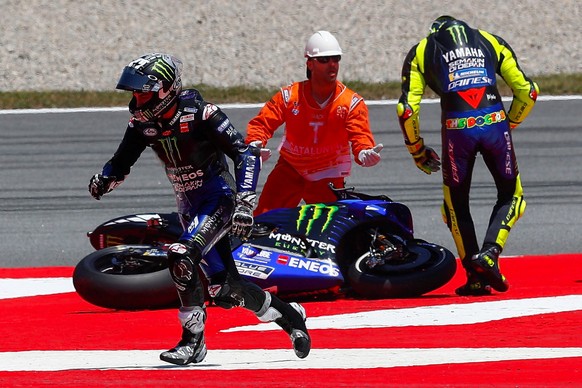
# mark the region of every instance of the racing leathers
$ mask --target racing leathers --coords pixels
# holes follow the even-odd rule
[[[369,126],[368,109],[362,97],[337,80],[334,93],[327,104],[322,107],[312,97],[310,80],[300,81],[283,88],[264,105],[257,116],[250,121],[247,127],[246,143],[259,142],[264,147],[281,125],[285,124],[284,137],[279,147],[280,157],[264,185],[255,214],[260,214],[274,208],[297,206],[302,199],[307,203],[335,201],[336,197],[327,185],[332,182],[335,187],[344,187],[344,179],[350,175],[351,169],[350,145],[354,156],[359,155],[361,151],[374,148],[374,139]],[[355,157],[356,163],[362,165],[362,161]]]
[[[217,276],[224,277],[225,258],[218,254],[215,245],[228,245],[228,239],[223,237],[227,234],[235,204],[235,193],[255,192],[260,168],[260,160],[256,148],[246,145],[225,114],[215,105],[205,102],[196,90],[192,89],[181,92],[177,111],[171,119],[141,123],[132,116],[121,142],[113,157],[103,167],[102,175],[114,178],[112,188],[121,183],[130,172],[131,168],[146,148],[150,147],[164,165],[166,174],[174,190],[178,211],[184,231],[178,242],[188,247],[192,260],[196,265],[204,257],[202,268],[209,279]],[[202,304],[204,295],[199,291],[194,300],[190,288],[194,283],[186,285],[173,270],[182,302],[187,305]],[[235,180],[231,177],[225,155],[229,156],[235,163]],[[195,276],[192,268],[188,268],[189,274],[181,277]]]
[[[469,195],[472,173],[477,153],[481,153],[488,169],[493,177],[497,190],[497,201],[492,211],[483,244],[483,249],[493,246],[503,249],[513,224],[522,216],[526,206],[513,144],[511,130],[518,126],[530,112],[537,98],[538,86],[524,74],[511,47],[501,38],[482,30],[473,29],[460,20],[453,20],[443,24],[437,31],[433,31],[410,50],[405,59],[402,70],[402,93],[397,106],[397,112],[407,148],[421,169],[429,174],[439,169],[431,169],[429,164],[423,162],[423,155],[432,160],[437,154],[429,154],[420,133],[419,113],[421,99],[427,84],[440,98],[441,114],[441,133],[444,203],[442,208],[443,218],[451,232],[460,257],[465,262],[480,251],[469,206]],[[513,98],[509,110],[505,110],[497,85],[496,74],[500,75],[513,91]]]
[[[142,123],[132,116],[117,151],[104,167],[101,175],[111,180],[110,189],[119,185],[130,172],[131,168],[146,148],[150,147],[165,166],[166,174],[174,190],[179,214],[184,230],[178,241],[169,247],[168,262],[170,273],[177,289],[181,304],[179,316],[183,329],[182,341],[177,347],[160,355],[164,361],[180,364],[202,361],[206,353],[203,333],[206,316],[205,307],[205,293],[198,271],[200,267],[208,281],[208,293],[216,304],[225,308],[240,306],[253,311],[261,320],[274,321],[281,324],[292,338],[297,355],[304,358],[309,351],[309,339],[300,307],[293,307],[240,276],[233,258],[228,233],[241,198],[245,199],[251,221],[256,187],[261,166],[260,149],[245,144],[244,139],[220,108],[205,101],[195,89],[182,91],[178,100],[176,113],[170,118]],[[234,179],[230,173],[225,155],[232,159],[234,166]]]

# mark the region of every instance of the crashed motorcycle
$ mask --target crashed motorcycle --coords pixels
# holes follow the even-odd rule
[[[338,198],[336,202],[304,205],[294,208],[272,210],[256,217],[252,235],[246,240],[231,237],[232,252],[239,274],[284,299],[303,299],[329,297],[349,297],[369,299],[417,297],[441,287],[451,280],[457,268],[455,256],[446,248],[414,237],[412,216],[408,207],[385,196],[371,196],[349,189],[334,189]],[[177,304],[178,297],[167,266],[167,248],[183,234],[177,213],[150,213],[128,215],[110,220],[96,227],[88,236],[92,245],[96,250],[81,260],[74,269],[73,282],[77,293],[88,302],[101,307],[127,310],[164,308]]]

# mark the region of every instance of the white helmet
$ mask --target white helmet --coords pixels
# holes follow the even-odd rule
[[[318,31],[311,36],[308,40],[305,47],[305,57],[311,58],[316,57],[331,56],[342,55],[342,50],[337,40],[330,32],[326,31]]]

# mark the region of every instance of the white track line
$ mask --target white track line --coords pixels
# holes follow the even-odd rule
[[[331,315],[316,317],[308,317],[307,325],[309,329],[352,329],[415,326],[436,326],[473,324],[505,319],[529,316],[582,310],[582,295],[568,295],[562,296],[517,299],[459,304],[451,304],[405,308],[386,309],[355,313]],[[255,325],[241,326],[223,330],[227,332],[281,330],[275,323],[261,323]]]
[[[204,370],[295,369],[363,369],[469,363],[502,361],[582,357],[582,347],[548,348],[535,348],[431,348],[427,349],[409,348],[314,349],[306,359],[297,359],[291,350],[272,350],[260,349],[238,350],[209,350],[207,357],[202,363],[185,366],[176,366],[159,361],[160,350],[78,351],[42,351],[0,352],[0,371],[52,371],[97,369],[104,370],[135,370],[193,369]]]
[[[72,278],[63,277],[59,278],[36,278],[14,279],[0,278],[0,300],[5,299],[13,298],[55,294],[71,292],[75,291],[72,280]]]

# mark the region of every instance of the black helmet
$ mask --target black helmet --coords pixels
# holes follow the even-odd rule
[[[453,17],[448,15],[443,15],[441,16],[440,16],[432,22],[430,29],[430,34],[438,32],[441,27],[446,23],[449,22],[457,20]]]
[[[182,62],[177,58],[168,54],[158,53],[152,53],[141,56],[129,63],[123,70],[120,78],[116,87],[118,89],[136,92],[154,92],[154,96],[144,104],[138,107],[135,97],[129,102],[129,110],[139,121],[144,122],[153,120],[161,116],[173,105],[182,89],[182,83],[181,79],[182,69]]]
[[[431,33],[428,35],[435,38],[433,39],[444,49],[449,50],[469,44],[469,42],[473,42],[475,33],[467,23],[461,20],[448,16],[441,16],[434,21],[431,27]]]

